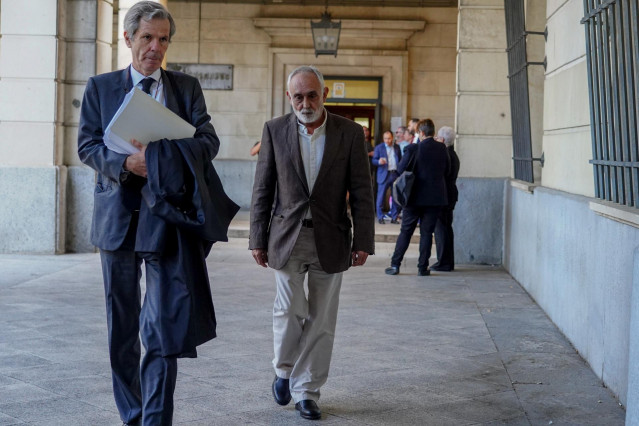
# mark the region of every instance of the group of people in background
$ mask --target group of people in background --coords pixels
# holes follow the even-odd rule
[[[372,154],[371,163],[376,169],[376,215],[378,223],[384,225],[389,218],[391,224],[401,224],[400,232],[390,265],[384,272],[389,275],[398,275],[402,261],[416,227],[420,226],[420,241],[418,267],[418,275],[423,276],[430,275],[430,270],[443,271],[454,271],[454,255],[453,210],[458,198],[456,181],[460,165],[459,159],[454,149],[455,131],[449,127],[441,127],[435,137],[435,126],[432,120],[411,119],[407,126],[398,126],[394,138],[391,130],[383,133],[383,143],[376,146]],[[407,169],[412,170],[415,176],[415,181],[411,195],[403,211],[389,196],[394,182]],[[429,267],[433,233],[435,237],[438,261]],[[384,205],[388,205],[388,212],[384,211]]]

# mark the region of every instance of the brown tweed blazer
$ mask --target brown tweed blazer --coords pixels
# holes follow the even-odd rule
[[[298,126],[296,117],[293,112],[265,123],[255,176],[251,209],[249,249],[267,249],[270,268],[279,269],[285,266],[297,239],[306,210],[310,206],[319,260],[324,272],[335,273],[347,270],[350,265],[352,251],[362,251],[374,254],[374,230],[375,212],[368,160],[362,127],[353,121],[328,113],[324,154],[312,194],[308,188],[298,138]],[[351,210],[352,224],[347,213],[347,191]]]

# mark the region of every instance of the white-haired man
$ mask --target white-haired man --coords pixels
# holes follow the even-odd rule
[[[289,74],[287,95],[294,112],[265,123],[260,154],[257,162],[252,200],[249,247],[257,264],[264,267],[269,266],[275,270],[276,292],[273,313],[275,379],[272,384],[272,393],[277,404],[286,405],[294,398],[296,409],[303,418],[314,420],[322,417],[317,403],[321,387],[327,380],[332,352],[342,276],[349,267],[364,265],[368,255],[374,252],[374,203],[363,130],[357,123],[327,112],[323,105],[328,93],[321,74],[315,67],[299,67]],[[347,214],[347,192],[353,224]],[[305,294],[304,282],[307,276],[308,299]]]
[[[460,161],[454,149],[455,133],[451,127],[445,126],[439,129],[437,140],[443,141],[447,148],[451,165],[450,172],[446,177],[446,185],[448,201],[448,205],[443,208],[438,218],[434,232],[436,245],[437,257],[438,261],[429,269],[437,271],[454,271],[454,234],[452,225],[453,221],[453,211],[458,199],[458,190],[456,185],[456,181],[460,167]]]

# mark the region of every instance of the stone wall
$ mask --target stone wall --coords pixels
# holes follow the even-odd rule
[[[507,184],[504,267],[530,294],[571,342],[593,370],[625,405],[627,392],[629,343],[634,252],[639,245],[639,229],[596,214],[589,206],[592,199],[539,186],[530,193]]]
[[[593,168],[588,162],[592,157],[589,102],[585,48],[585,30],[580,21],[583,16],[583,2],[578,0],[570,0],[565,2],[549,1],[547,12],[548,40],[546,44],[546,55],[548,63],[544,88],[544,128],[543,149],[546,159],[542,174],[542,185],[568,192],[588,196],[594,196],[594,187]]]
[[[542,186],[528,185],[513,180],[506,188],[504,267],[517,279],[572,343],[594,371],[628,408],[629,424],[634,424],[639,412],[639,393],[629,391],[629,381],[639,378],[639,365],[629,354],[632,347],[636,354],[639,323],[637,319],[637,263],[635,253],[639,243],[639,217],[636,210],[593,199],[594,187],[592,166],[588,162],[592,157],[584,30],[580,22],[583,15],[583,2],[576,0],[559,1],[548,0],[546,12],[548,35],[545,50],[548,64],[544,78],[543,119],[543,150],[546,160],[541,173]]]
[[[506,47],[505,14],[502,0],[460,0],[457,51],[457,94],[456,125],[457,135],[456,148],[462,164],[459,175],[465,177],[511,177],[512,161],[512,147],[511,124]]]
[[[60,104],[66,88],[60,78],[65,69],[64,58],[64,34],[59,32],[60,19],[65,19],[66,1],[35,0],[27,3],[15,0],[4,0],[1,4],[2,31],[0,65],[0,175],[0,193],[3,199],[0,208],[0,252],[19,252],[24,251],[50,253],[64,251],[64,216],[59,213],[65,209],[64,188],[66,180],[66,169],[62,163],[63,130]],[[24,16],[30,16],[29,23],[25,24]]]
[[[178,30],[167,55],[169,62],[232,64],[234,68],[233,91],[205,91],[207,105],[222,143],[218,159],[250,160],[249,150],[260,137],[264,121],[288,111],[284,83],[285,74],[296,65],[317,64],[325,74],[389,76],[384,82],[383,129],[389,128],[391,116],[433,118],[437,125],[454,125],[455,55],[457,10],[453,8],[331,7],[332,18],[350,22],[356,21],[366,28],[343,29],[338,57],[314,57],[308,20],[318,19],[323,11],[322,7],[242,5],[171,1],[168,6],[175,17]],[[373,30],[374,23],[381,20],[390,21],[422,22],[423,30],[412,30],[403,40],[397,33],[394,37],[376,38],[382,30]]]

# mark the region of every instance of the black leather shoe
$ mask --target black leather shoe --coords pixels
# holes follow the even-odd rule
[[[397,219],[392,219],[391,222],[391,224],[400,224],[399,220]]]
[[[295,409],[300,412],[300,416],[306,419],[313,420],[317,420],[321,418],[321,412],[316,402],[312,400],[301,400],[295,404]]]
[[[385,220],[382,218],[378,220],[378,223],[381,224],[385,224]]]
[[[453,268],[452,267],[442,266],[431,266],[430,269],[436,271],[440,271],[449,272],[453,270]]]
[[[291,397],[289,385],[289,379],[280,378],[276,376],[272,384],[272,392],[276,403],[283,406],[289,404]]]
[[[418,276],[429,276],[430,274],[430,270],[428,269],[421,269],[419,270],[418,271]]]
[[[398,275],[400,271],[399,268],[399,267],[392,266],[385,268],[385,273],[388,275]]]

